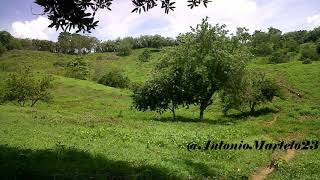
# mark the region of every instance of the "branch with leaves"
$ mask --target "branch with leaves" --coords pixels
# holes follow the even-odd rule
[[[35,0],[35,3],[43,7],[43,15],[47,15],[49,20],[51,20],[50,28],[55,27],[57,31],[60,27],[64,31],[69,31],[72,29],[77,29],[77,33],[81,31],[90,33],[92,29],[98,26],[99,21],[96,21],[95,18],[96,12],[100,9],[107,9],[111,12],[111,6],[114,0]],[[136,13],[146,12],[155,7],[160,3],[166,14],[170,11],[174,11],[175,7],[175,3],[170,0],[132,0],[134,8],[131,13],[137,12]],[[189,5],[188,6],[192,9],[202,4],[206,7],[209,2],[212,2],[208,0],[188,0]]]

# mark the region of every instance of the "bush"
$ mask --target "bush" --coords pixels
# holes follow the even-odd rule
[[[124,75],[122,71],[118,70],[112,70],[99,79],[98,83],[101,84],[112,87],[119,88],[127,88],[129,85],[130,81],[128,77]]]
[[[151,56],[151,50],[147,49],[146,49],[138,56],[138,60],[141,62],[148,62],[150,60]]]
[[[312,43],[305,43],[300,46],[300,50],[301,60],[307,59],[308,58],[312,61],[318,61],[319,59],[319,55],[317,51],[317,47],[316,44]]]
[[[69,77],[78,79],[87,80],[89,76],[90,72],[89,70],[89,66],[87,62],[88,61],[86,61],[79,57],[76,58],[76,59],[68,63],[66,69],[67,69],[66,76]]]
[[[274,52],[269,59],[269,63],[274,64],[285,63],[289,61],[289,57],[286,53],[286,52],[279,50],[275,52]]]
[[[312,64],[312,60],[310,58],[307,58],[303,59],[302,65],[303,64]]]
[[[117,50],[117,55],[120,56],[126,56],[130,55],[132,51],[132,47],[130,43],[126,42],[121,42],[118,47]]]
[[[49,89],[53,86],[51,85],[52,77],[50,76],[45,76],[38,78],[32,74],[28,68],[26,70],[18,73],[14,73],[10,75],[8,79],[5,81],[5,85],[3,89],[2,90],[3,95],[2,96],[2,101],[4,102],[8,101],[16,103],[21,106],[25,106],[26,103],[29,103],[32,108],[36,103],[40,101],[47,102],[52,99],[52,97],[49,91]]]

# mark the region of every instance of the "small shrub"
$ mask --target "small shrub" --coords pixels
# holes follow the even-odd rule
[[[126,42],[121,42],[118,47],[117,50],[117,55],[120,56],[127,56],[131,54],[132,50],[132,45],[131,47],[130,43]]]
[[[3,95],[2,96],[2,101],[4,102],[8,101],[16,103],[21,106],[25,106],[26,103],[29,103],[32,108],[36,103],[40,101],[47,102],[52,99],[52,97],[49,91],[49,89],[53,86],[51,85],[52,77],[50,76],[44,76],[40,78],[37,78],[34,74],[30,73],[30,70],[28,68],[24,71],[22,71],[18,73],[14,73],[10,75],[8,79],[5,82],[4,88],[2,90]]]
[[[103,76],[99,79],[98,83],[101,84],[112,87],[119,88],[127,88],[129,85],[130,81],[128,77],[124,75],[122,71],[118,70],[112,70]]]
[[[76,59],[68,63],[66,67],[67,70],[66,75],[68,77],[79,79],[86,80],[88,79],[90,73],[89,68],[89,66],[87,62],[81,58],[79,57],[76,58]]]
[[[287,52],[281,51],[277,51],[273,53],[272,54],[269,60],[269,63],[274,64],[284,63],[288,62],[290,58],[286,53]]]
[[[150,60],[151,56],[151,50],[147,49],[145,49],[138,57],[139,62],[148,62]]]
[[[303,59],[302,65],[303,64],[312,64],[312,60],[310,58],[307,58]]]

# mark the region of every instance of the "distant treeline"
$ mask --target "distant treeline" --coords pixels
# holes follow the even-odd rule
[[[241,40],[247,44],[250,49],[251,53],[257,56],[265,56],[269,57],[269,63],[284,63],[289,61],[292,59],[297,58],[297,54],[300,60],[310,60],[315,61],[319,60],[320,48],[320,27],[314,29],[310,31],[303,30],[285,33],[283,33],[278,29],[270,27],[267,32],[255,31],[252,35],[248,34],[248,30],[244,28],[238,28],[237,35],[236,37],[241,38]]]
[[[23,39],[15,38],[9,33],[5,31],[0,31],[0,53],[1,53],[7,50],[18,49],[23,49],[44,51],[57,52],[69,54],[80,54],[92,52],[116,52],[123,51],[118,54],[128,55],[131,49],[148,48],[158,48],[178,45],[181,41],[181,37],[174,38],[163,37],[159,35],[145,35],[138,37],[126,37],[121,39],[101,41],[94,37],[77,34],[73,34],[65,32],[59,33],[58,42],[54,42],[45,40],[29,39]],[[265,32],[258,30],[251,34],[247,28],[237,28],[237,32],[232,38],[236,38],[248,47],[254,56],[270,56],[270,63],[279,63],[287,61],[297,54],[305,54],[305,56],[316,61],[315,53],[320,54],[320,27],[314,29],[310,31],[303,30],[285,33],[275,28],[271,27]]]
[[[58,42],[54,42],[46,40],[28,39],[23,39],[15,38],[9,33],[5,31],[0,31],[0,46],[3,51],[15,49],[20,49],[33,50],[44,51],[57,52],[69,54],[82,54],[92,52],[116,52],[121,49],[130,48],[128,49],[151,48],[159,48],[167,46],[173,46],[177,44],[176,40],[172,38],[166,38],[159,35],[145,35],[138,37],[126,37],[121,39],[119,38],[115,40],[100,41],[94,37],[77,34],[73,34],[66,32],[59,33]]]

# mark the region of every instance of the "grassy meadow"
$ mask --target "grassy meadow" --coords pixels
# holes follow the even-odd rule
[[[0,84],[2,85],[8,74],[15,71],[22,65],[30,66],[33,72],[54,74],[53,102],[47,103],[39,103],[34,107],[18,107],[11,103],[0,104],[0,179],[9,179],[15,176],[33,179],[107,179],[194,179],[248,179],[260,168],[270,164],[272,158],[285,152],[273,152],[269,150],[221,150],[195,151],[189,152],[186,147],[188,143],[193,142],[204,144],[207,140],[235,143],[242,141],[251,144],[256,140],[264,140],[275,143],[281,140],[288,141],[320,140],[320,65],[319,61],[312,64],[302,64],[299,60],[281,64],[265,64],[263,60],[250,63],[249,67],[272,74],[282,86],[285,95],[285,99],[276,98],[273,103],[259,106],[256,114],[249,116],[234,111],[228,116],[223,115],[218,98],[205,112],[205,122],[198,122],[198,107],[191,107],[187,110],[182,108],[177,111],[178,121],[172,121],[172,115],[168,112],[160,115],[154,112],[140,112],[132,108],[131,89],[119,89],[97,84],[94,80],[106,71],[117,68],[122,69],[132,82],[145,82],[150,75],[153,66],[161,52],[153,52],[151,62],[141,63],[137,61],[138,54],[144,49],[134,50],[130,56],[124,57],[118,57],[113,53],[96,53],[84,55],[90,65],[92,80],[80,80],[64,77],[64,67],[58,65],[72,60],[75,56],[47,52],[14,50],[7,52],[0,57]],[[289,162],[279,160],[279,165],[266,179],[320,179],[320,155],[319,150],[299,150]]]

